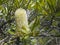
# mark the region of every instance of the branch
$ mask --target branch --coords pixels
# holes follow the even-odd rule
[[[5,37],[4,39],[0,40],[0,44],[3,42],[5,42],[6,38],[7,40],[9,36]]]
[[[43,36],[46,37],[60,37],[60,35],[53,35],[45,33],[41,34],[40,33],[39,37]]]

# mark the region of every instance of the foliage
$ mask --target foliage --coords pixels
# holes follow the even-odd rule
[[[60,30],[60,0],[0,0],[0,44],[3,45],[60,45],[59,42],[60,44],[60,32],[59,34]],[[18,8],[22,8],[26,10],[28,18],[29,26],[29,27],[31,31],[31,33],[25,36],[23,34],[23,37],[19,36],[21,37],[15,37],[18,35],[15,36],[16,31],[15,33],[16,28],[15,15],[16,8],[17,10]]]

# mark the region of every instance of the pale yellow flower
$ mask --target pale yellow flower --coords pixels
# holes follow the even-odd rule
[[[25,10],[21,8],[20,8],[16,10],[15,15],[16,27],[17,36],[18,35],[22,34],[20,35],[25,34],[29,34],[30,30],[28,24],[28,20],[27,15]]]

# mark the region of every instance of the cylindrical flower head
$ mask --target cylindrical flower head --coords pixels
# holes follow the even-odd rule
[[[27,15],[25,10],[21,8],[20,8],[16,10],[15,15],[16,27],[16,33],[17,31],[18,35],[23,34],[29,34],[30,30],[28,24],[28,20]]]

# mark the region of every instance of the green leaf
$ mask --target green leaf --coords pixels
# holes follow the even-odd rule
[[[15,33],[11,31],[11,30],[10,28],[7,32],[12,35],[16,34]]]

